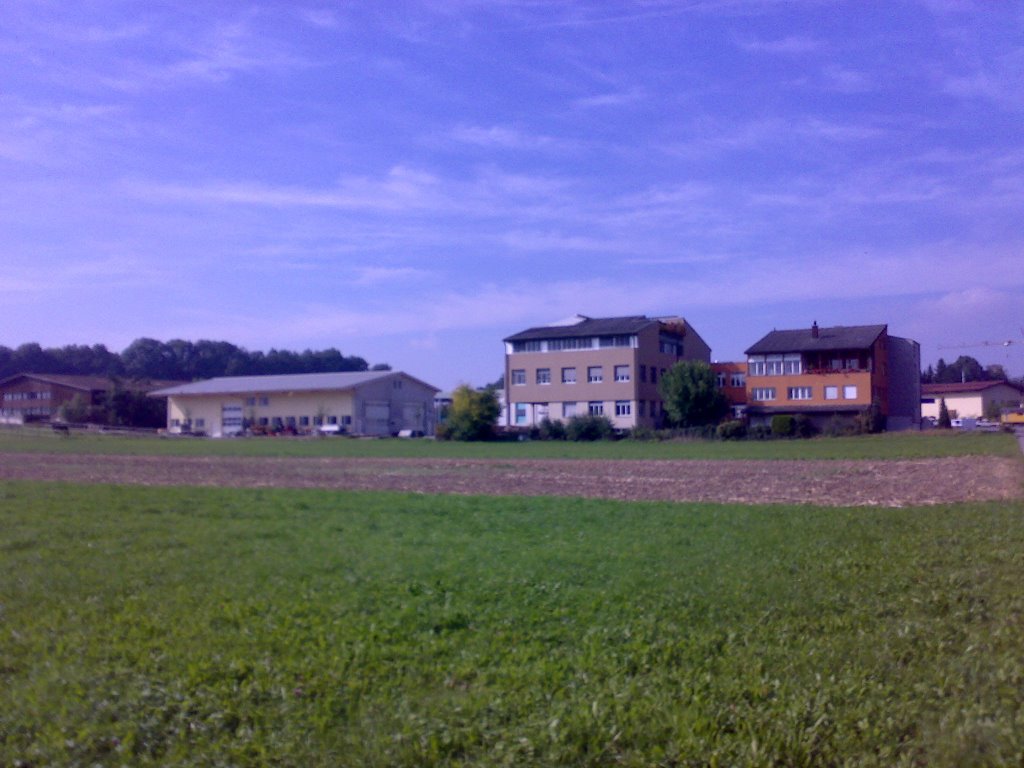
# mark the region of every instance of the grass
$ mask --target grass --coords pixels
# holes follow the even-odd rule
[[[190,439],[81,434],[62,437],[41,429],[1,429],[0,452],[22,452],[173,455],[318,457],[329,456],[427,458],[571,459],[717,459],[728,460],[755,459],[906,459],[971,455],[1017,457],[1021,454],[1013,435],[1002,433],[962,432],[906,432],[854,437],[759,441],[630,441],[583,443],[551,441],[475,443],[439,442],[428,440],[317,438]]]
[[[984,504],[895,510],[782,508],[263,490],[167,489],[0,483],[0,765],[277,766],[568,765],[785,766],[1020,765],[1024,759],[1024,504]]]

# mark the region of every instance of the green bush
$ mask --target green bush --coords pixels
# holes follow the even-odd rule
[[[771,425],[771,434],[775,437],[792,437],[795,433],[795,421],[793,416],[789,415],[780,414],[772,416]]]
[[[747,437],[747,428],[744,422],[736,420],[731,420],[719,424],[716,430],[716,436],[722,440],[738,440]]]
[[[630,429],[626,439],[640,441],[655,441],[661,439],[658,432],[652,428],[647,426],[640,425]]]
[[[567,439],[574,441],[593,441],[611,439],[615,436],[614,426],[608,418],[602,415],[587,414],[575,416],[570,419],[566,427]]]
[[[554,421],[546,416],[540,423],[538,431],[538,439],[545,440],[565,440],[567,436],[567,432],[565,424],[560,421]]]
[[[748,438],[755,440],[766,440],[771,438],[771,428],[765,425],[756,425],[748,429]]]
[[[810,438],[817,434],[818,431],[810,417],[804,414],[798,414],[794,416],[794,434],[799,437],[804,438]]]

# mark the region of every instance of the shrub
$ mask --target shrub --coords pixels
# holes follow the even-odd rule
[[[661,439],[658,432],[651,427],[639,425],[631,429],[628,434],[627,439],[639,441],[653,441]]]
[[[575,441],[594,441],[614,438],[615,433],[614,426],[608,418],[602,415],[589,414],[576,416],[570,419],[566,427],[567,439]]]
[[[799,437],[804,438],[810,438],[817,434],[818,431],[813,422],[806,414],[797,414],[794,418],[794,434]]]
[[[771,436],[771,428],[765,425],[756,425],[748,429],[748,435],[749,439],[760,440],[768,440]]]
[[[885,419],[882,413],[880,403],[875,399],[870,406],[859,414],[856,420],[856,426],[859,433],[864,434],[873,434],[883,431],[885,426]]]
[[[744,422],[736,420],[731,420],[719,424],[716,430],[716,436],[722,440],[738,440],[747,437],[747,428]]]
[[[792,437],[795,433],[795,421],[793,416],[789,415],[778,414],[773,416],[771,422],[771,434],[775,437]]]
[[[539,439],[544,440],[565,440],[567,435],[566,426],[560,421],[554,421],[546,416],[539,425],[538,434]]]

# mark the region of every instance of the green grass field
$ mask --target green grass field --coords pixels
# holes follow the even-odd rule
[[[0,765],[281,766],[565,765],[783,766],[1022,765],[1024,755],[1024,503],[891,510],[753,507],[263,490],[169,489],[0,483]]]
[[[42,429],[0,429],[0,452],[137,453],[167,455],[295,456],[299,457],[342,456],[427,458],[573,459],[907,459],[966,455],[1021,456],[1013,435],[1002,433],[961,432],[890,433],[856,437],[730,442],[694,440],[657,442],[621,440],[612,442],[578,443],[555,441],[468,443],[389,439],[305,438],[195,439],[119,436],[77,433],[64,438]]]

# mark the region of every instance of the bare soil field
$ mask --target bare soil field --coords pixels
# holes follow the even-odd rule
[[[0,457],[0,479],[140,485],[305,488],[402,491],[419,493],[582,497],[627,500],[775,504],[811,504],[821,506],[901,506],[1024,498],[1024,465],[1019,460],[987,457],[967,457],[882,461],[753,461],[647,460],[643,461],[444,459],[181,457],[2,453]]]

